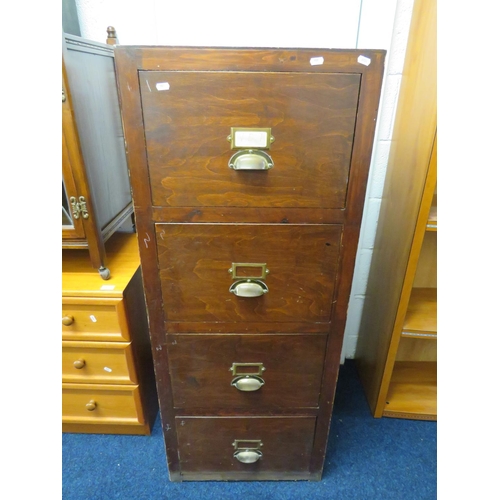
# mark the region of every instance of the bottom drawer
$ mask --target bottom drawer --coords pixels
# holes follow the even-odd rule
[[[68,384],[62,384],[62,423],[126,424],[135,425],[144,423],[144,419],[140,400],[139,387],[135,385],[126,386],[114,385]]]
[[[181,474],[188,473],[210,474],[215,473],[236,473],[240,478],[244,474],[259,476],[266,473],[287,472],[285,473],[302,472],[307,473],[309,469],[316,421],[316,416],[270,417],[182,417],[176,417]],[[225,474],[225,479],[231,479],[230,475]]]

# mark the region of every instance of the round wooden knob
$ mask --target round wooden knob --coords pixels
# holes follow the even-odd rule
[[[69,315],[62,317],[62,321],[63,325],[68,326],[74,323],[74,317],[70,315]]]
[[[82,369],[85,365],[85,360],[81,358],[77,360],[73,362],[73,364],[76,369]]]
[[[94,411],[96,409],[97,405],[97,404],[94,400],[90,400],[86,405],[87,410],[90,411]]]

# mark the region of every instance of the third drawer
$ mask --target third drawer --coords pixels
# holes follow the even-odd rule
[[[175,407],[187,409],[202,408],[262,410],[280,408],[318,407],[319,399],[327,339],[327,334],[264,334],[260,335],[248,334],[168,334],[167,339],[169,363]]]

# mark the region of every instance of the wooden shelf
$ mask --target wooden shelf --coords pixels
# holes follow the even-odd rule
[[[437,362],[395,362],[392,375],[386,399],[387,403],[382,416],[398,418],[412,418],[422,420],[437,420]]]
[[[437,337],[437,288],[414,288],[411,293],[410,299],[403,325],[402,335],[406,337],[421,338],[427,338],[432,339]]]
[[[428,231],[437,231],[437,194],[434,194],[431,205],[427,222],[426,229]]]

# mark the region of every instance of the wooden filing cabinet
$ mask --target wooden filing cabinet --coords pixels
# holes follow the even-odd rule
[[[86,252],[81,250],[63,252],[62,269],[62,414],[63,432],[134,434],[150,434],[158,409],[158,405],[143,289],[136,234],[115,233],[108,242],[107,254],[114,267],[114,274],[105,284],[90,266]]]
[[[321,479],[337,376],[381,87],[385,52],[378,50],[240,49],[118,46],[116,50],[117,73],[157,384],[170,480],[232,480]]]

